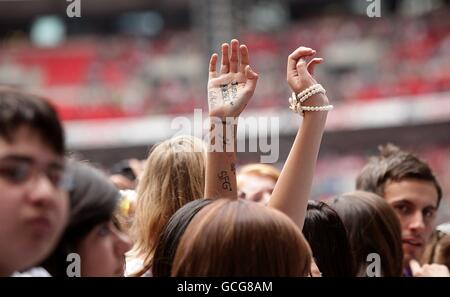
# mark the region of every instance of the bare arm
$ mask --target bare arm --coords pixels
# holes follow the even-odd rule
[[[303,122],[298,131],[292,147],[275,187],[270,201],[269,206],[278,209],[286,214],[302,229],[305,217],[309,195],[311,190],[314,172],[323,133],[327,116],[327,112],[305,112]],[[306,64],[306,58],[315,54],[314,50],[303,47],[299,47],[288,57],[287,74],[287,81],[293,92],[298,93],[312,85],[317,83],[312,76],[315,65],[324,61],[319,58],[315,58]],[[322,94],[314,94],[304,105],[313,106],[319,106],[328,105],[328,99],[326,95]]]
[[[210,126],[206,164],[205,197],[212,198],[237,198],[236,172],[235,168],[236,164],[236,141],[237,121],[239,116],[246,106],[253,95],[258,77],[256,73],[252,71],[249,65],[249,56],[247,47],[244,45],[239,46],[238,40],[231,40],[231,57],[228,57],[229,45],[226,43],[222,45],[222,59],[220,73],[216,73],[217,54],[213,54],[210,61],[209,71],[208,92],[208,101],[210,122]]]

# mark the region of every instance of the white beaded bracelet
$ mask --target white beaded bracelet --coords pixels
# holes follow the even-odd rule
[[[333,109],[335,107],[332,105],[327,105],[323,106],[301,106],[301,110],[304,111],[329,111]]]
[[[301,97],[297,96],[297,98],[301,104],[302,103],[304,102],[313,95],[318,93],[322,93],[325,94],[326,92],[326,90],[320,85],[313,85],[315,86],[319,86],[311,90]]]
[[[319,89],[325,93],[326,92],[324,88],[319,84],[315,84],[302,91],[298,94],[297,93],[296,98],[300,100],[300,99],[305,97],[305,99],[302,99],[304,100],[299,102],[304,102],[310,95],[309,94],[314,90]],[[309,96],[307,96],[308,94]]]
[[[319,106],[302,106],[302,103],[308,99],[315,94],[320,93],[326,94],[326,90],[319,84],[314,84],[298,94],[293,93],[289,100],[289,108],[295,112],[300,114],[303,116],[305,111],[328,111],[334,109],[333,105]]]

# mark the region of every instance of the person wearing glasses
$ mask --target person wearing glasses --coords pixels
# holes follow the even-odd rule
[[[64,153],[65,149],[63,128],[54,109],[44,100],[36,96],[23,93],[14,90],[2,88],[0,92],[0,276],[9,276],[16,272],[24,271],[42,261],[55,247],[66,224],[68,213],[68,197],[66,193],[64,162]]]

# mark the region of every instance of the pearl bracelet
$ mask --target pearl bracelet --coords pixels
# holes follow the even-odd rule
[[[326,90],[319,84],[315,84],[313,85],[299,93],[296,97],[299,102],[302,103],[305,101],[314,94],[321,93],[325,94],[326,92]]]
[[[333,109],[335,107],[332,105],[327,105],[323,106],[301,106],[301,110],[304,111],[329,111]]]
[[[303,116],[305,111],[328,111],[333,109],[333,105],[317,106],[302,106],[302,103],[308,99],[315,94],[320,93],[326,94],[326,90],[319,84],[314,84],[298,94],[293,93],[289,100],[289,108],[295,112]]]

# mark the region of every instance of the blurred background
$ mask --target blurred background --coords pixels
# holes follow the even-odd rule
[[[106,168],[123,159],[132,158],[145,159],[150,146],[177,133],[171,126],[173,118],[180,116],[193,117],[194,108],[206,109],[207,64],[211,53],[218,51],[221,43],[236,38],[249,46],[252,67],[260,74],[257,90],[244,115],[264,115],[277,117],[280,121],[279,160],[275,165],[281,168],[293,141],[300,119],[287,109],[287,99],[290,93],[284,77],[287,55],[301,44],[316,49],[326,62],[316,68],[317,80],[323,84],[336,108],[330,113],[317,169],[313,197],[318,199],[353,189],[356,175],[365,163],[369,155],[377,153],[377,146],[390,142],[417,153],[431,164],[444,188],[445,197],[439,221],[450,220],[449,196],[450,190],[450,0],[348,0],[344,1],[316,0],[129,0],[125,1],[97,0],[0,0],[0,85],[8,85],[45,96],[53,102],[65,124],[69,151]],[[259,162],[260,152],[248,152],[239,154],[239,163]],[[249,127],[250,131],[240,131],[240,142],[252,137],[259,127]],[[67,9],[80,2],[80,17],[68,17]],[[369,5],[378,5],[379,17],[368,17]]]

